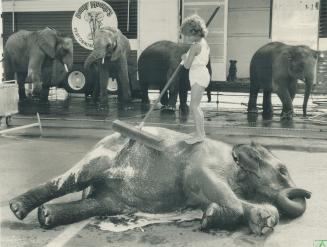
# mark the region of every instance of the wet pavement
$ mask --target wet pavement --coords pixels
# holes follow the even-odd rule
[[[206,103],[204,96],[202,106],[205,112],[206,136],[233,144],[255,141],[267,146],[283,161],[285,161],[296,184],[307,189],[313,193],[312,199],[308,200],[306,213],[300,218],[290,221],[282,220],[271,235],[259,237],[250,234],[245,226],[233,232],[216,230],[208,233],[200,232],[200,221],[154,225],[121,233],[102,231],[85,222],[58,227],[52,230],[45,230],[39,227],[35,210],[22,221],[17,220],[8,208],[8,200],[17,195],[49,179],[62,173],[71,167],[103,137],[112,133],[111,127],[112,121],[118,118],[132,124],[138,124],[149,108],[136,99],[128,110],[119,105],[115,96],[111,96],[108,110],[98,110],[91,100],[85,101],[84,97],[75,95],[69,98],[65,93],[55,95],[48,104],[30,101],[19,106],[19,114],[12,116],[10,128],[36,122],[36,112],[40,113],[43,130],[42,138],[37,127],[9,133],[0,137],[1,172],[0,176],[1,236],[1,246],[61,246],[65,242],[64,246],[265,246],[315,246],[315,241],[327,239],[327,192],[325,188],[327,169],[327,112],[326,97],[317,95],[311,97],[308,109],[309,116],[305,118],[301,117],[301,97],[295,98],[295,115],[293,122],[283,123],[279,120],[280,104],[276,99],[274,120],[264,122],[259,114],[256,122],[248,121],[246,112],[247,94],[223,94],[218,96],[219,104],[217,105],[217,95],[212,96],[213,103]],[[158,106],[149,119],[147,125],[160,126],[188,133],[192,132],[194,127],[192,118],[180,115],[178,110],[173,114],[163,114]],[[81,193],[75,193],[55,200],[57,203],[80,199]],[[151,99],[155,98],[158,94],[152,94]]]

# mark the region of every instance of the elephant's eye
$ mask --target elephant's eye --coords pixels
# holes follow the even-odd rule
[[[287,175],[288,174],[287,169],[285,166],[279,166],[278,170],[280,174],[285,175]]]
[[[109,51],[112,47],[112,45],[111,44],[107,44],[107,48]]]

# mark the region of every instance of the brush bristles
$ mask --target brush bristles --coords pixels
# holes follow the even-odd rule
[[[163,141],[161,138],[150,133],[142,130],[134,126],[128,124],[119,120],[114,120],[113,123],[112,128],[123,135],[128,137],[151,148],[155,149],[161,152],[164,148],[162,141]]]

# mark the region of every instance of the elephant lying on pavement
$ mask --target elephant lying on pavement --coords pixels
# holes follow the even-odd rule
[[[142,102],[147,103],[149,102],[148,93],[148,89],[154,86],[159,89],[163,89],[166,84],[181,61],[181,56],[189,50],[190,45],[168,41],[165,40],[156,42],[146,48],[141,54],[138,61],[139,80],[141,88]],[[170,86],[167,93],[165,93],[161,100],[161,104],[163,105],[165,110],[175,111],[178,94],[180,101],[180,108],[181,112],[188,112],[187,99],[188,90],[190,90],[190,84],[187,70],[183,67]],[[211,99],[211,95],[208,87],[207,92],[209,102]],[[207,66],[210,74],[211,74],[211,66],[210,61]]]
[[[203,210],[202,228],[228,228],[238,226],[240,222],[246,222],[255,234],[262,234],[275,226],[278,222],[280,213],[290,218],[295,218],[303,214],[306,208],[306,198],[310,198],[310,192],[296,187],[293,182],[285,165],[263,146],[254,143],[231,146],[225,143],[208,139],[198,145],[187,145],[184,141],[188,135],[163,128],[146,127],[145,130],[164,139],[165,151],[159,152],[136,142],[131,142],[117,133],[111,135],[103,139],[83,159],[67,172],[18,196],[10,201],[10,208],[18,219],[22,219],[35,208],[39,206],[38,213],[39,222],[43,228],[50,228],[64,224],[68,224],[94,216],[103,215],[113,215],[138,211],[154,213],[172,211],[188,207],[197,207]],[[91,185],[90,193],[83,199],[74,202],[54,204],[43,204],[53,199],[69,193],[85,189]]]
[[[73,61],[73,43],[72,39],[59,33],[55,30],[48,28],[44,28],[43,30],[35,31],[31,31],[21,30],[11,35],[7,41],[4,48],[4,60],[5,80],[13,80],[16,72],[19,89],[19,97],[21,101],[26,98],[24,82],[32,82],[34,87],[33,91],[33,95],[42,97],[41,99],[47,100],[50,86],[60,86],[69,71],[72,67]]]
[[[258,94],[260,89],[263,89],[263,112],[262,114],[264,119],[271,119],[273,115],[273,109],[271,101],[271,93],[276,92],[281,101],[283,109],[282,108],[281,119],[292,119],[293,115],[293,105],[292,103],[296,93],[297,84],[297,80],[303,80],[305,84],[305,91],[303,105],[303,116],[306,116],[307,112],[307,103],[314,81],[318,52],[313,50],[306,46],[293,46],[278,42],[272,42],[258,49],[252,58],[250,66],[250,94],[248,106],[248,114],[257,113],[256,103]]]
[[[107,93],[108,80],[110,76],[117,78],[118,88],[118,98],[120,102],[127,103],[131,101],[131,88],[129,78],[128,59],[130,51],[130,44],[128,38],[122,34],[120,30],[112,27],[102,27],[95,32],[94,45],[94,49],[85,61],[84,66],[88,72],[88,77],[94,77],[94,83],[92,95],[94,100],[100,99],[100,104],[106,107],[108,102]]]

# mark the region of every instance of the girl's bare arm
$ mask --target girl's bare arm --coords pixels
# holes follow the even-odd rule
[[[201,51],[201,45],[199,44],[193,44],[190,49],[189,55],[188,55],[184,61],[184,67],[187,69],[189,69],[191,66],[195,56],[199,54]]]

